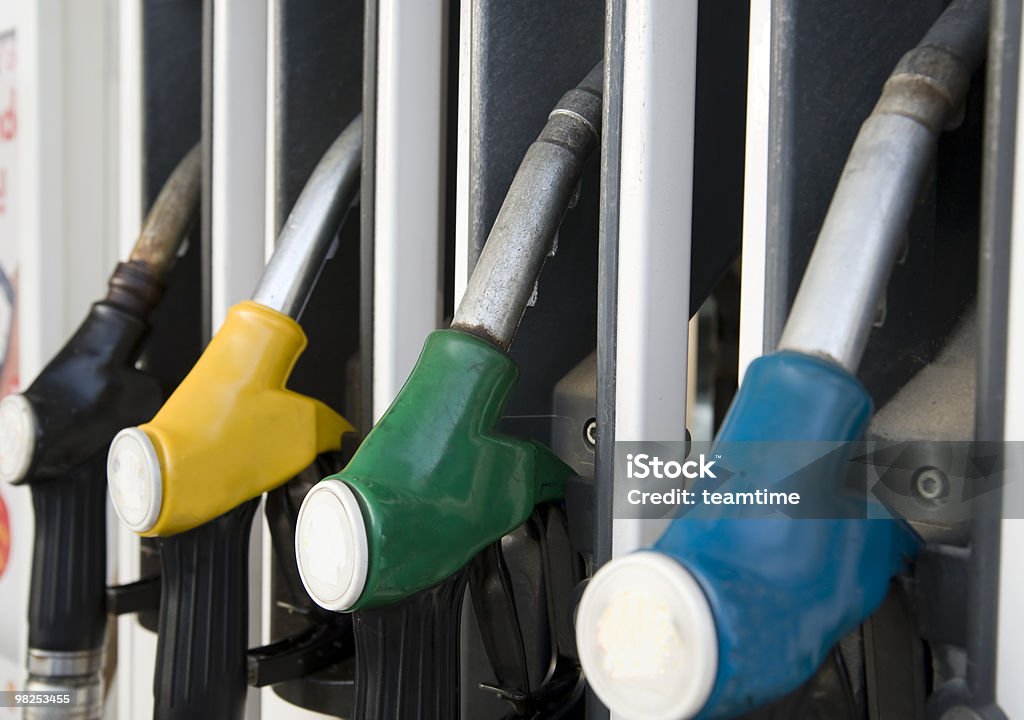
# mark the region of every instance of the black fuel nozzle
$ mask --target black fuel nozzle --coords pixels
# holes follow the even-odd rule
[[[149,418],[160,405],[161,391],[158,381],[135,367],[149,328],[147,317],[163,295],[164,281],[199,207],[200,155],[198,145],[181,160],[156,199],[128,261],[119,263],[110,280],[107,297],[92,305],[83,323],[24,393],[9,395],[0,402],[0,480],[30,486],[36,519],[29,606],[28,691],[71,693],[76,718],[99,718],[102,710],[101,670],[106,622],[106,507],[105,458],[110,441],[122,426]],[[26,717],[42,717],[43,709],[28,709]]]

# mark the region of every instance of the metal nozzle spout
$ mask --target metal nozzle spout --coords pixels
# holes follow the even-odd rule
[[[556,233],[577,189],[586,159],[599,142],[602,116],[603,63],[597,65],[578,86],[565,94],[551,113],[537,140],[530,146],[514,178],[470,279],[464,296],[455,314],[452,327],[480,337],[504,350],[509,348],[533,292],[546,257],[551,253]]]

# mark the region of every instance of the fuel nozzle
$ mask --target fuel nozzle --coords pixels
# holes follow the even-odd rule
[[[600,139],[602,73],[600,65],[558,103],[536,141],[527,150],[475,268],[450,329],[429,334],[418,362],[400,392],[344,469],[313,487],[302,502],[294,541],[298,566],[305,588],[321,607],[341,612],[352,611],[357,648],[355,718],[392,718],[402,708],[419,707],[423,718],[458,718],[458,647],[460,612],[468,562],[482,549],[526,521],[536,504],[561,497],[570,469],[545,446],[499,433],[496,428],[518,372],[507,353],[565,213],[578,186],[586,159]]]
[[[110,279],[107,297],[93,305],[80,327],[23,394],[12,394],[0,401],[0,480],[30,485],[34,509],[35,527],[29,609],[28,692],[71,693],[74,713],[60,717],[100,718],[102,710],[101,670],[106,619],[106,525],[104,461],[107,447],[119,428],[149,417],[159,406],[161,391],[158,381],[135,367],[149,328],[147,318],[163,294],[165,280],[196,213],[200,186],[200,153],[197,145],[179,163],[157,197],[128,260],[119,264]],[[51,717],[53,710],[29,707],[25,717]]]
[[[344,220],[358,193],[362,146],[361,116],[350,123],[319,161],[289,216],[252,298],[231,308],[224,323],[186,378],[148,423],[120,430],[110,446],[107,462],[110,495],[120,520],[137,534],[160,537],[162,581],[155,687],[156,718],[240,718],[244,713],[248,611],[248,543],[255,507],[261,494],[279,487],[313,463],[320,453],[339,449],[342,435],[354,428],[326,404],[285,388],[292,370],[307,342],[298,320]]]
[[[677,517],[653,547],[610,561],[597,572],[583,594],[577,613],[577,649],[590,686],[614,713],[631,720],[673,720],[736,717],[788,693],[810,677],[836,642],[862,622],[881,604],[892,578],[905,570],[921,542],[904,520],[863,514],[857,519],[735,518],[709,508]],[[984,58],[988,12],[987,0],[954,0],[918,46],[901,59],[853,145],[776,352],[752,362],[715,441],[719,447],[761,444],[759,460],[766,476],[788,463],[793,441],[849,441],[861,438],[872,415],[872,399],[854,375],[862,357],[880,296],[899,253],[902,235],[936,149],[938,136],[961,109],[972,74]],[[759,480],[749,471],[724,481],[715,491],[748,490]],[[838,479],[846,458],[838,452],[816,477]]]

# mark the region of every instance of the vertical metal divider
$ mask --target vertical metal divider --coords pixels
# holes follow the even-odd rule
[[[470,179],[472,136],[471,108],[473,25],[472,2],[459,2],[459,41],[457,97],[458,111],[456,137],[455,226],[453,305],[457,309],[465,291],[472,268],[472,260],[475,256],[471,249],[472,238],[470,228]]]
[[[360,229],[360,344],[362,360],[360,368],[360,380],[363,390],[359,412],[358,425],[366,432],[372,426],[374,418],[373,392],[368,390],[374,387],[374,370],[376,359],[374,348],[375,318],[374,311],[374,300],[376,173],[374,162],[377,132],[377,94],[378,0],[365,0],[364,13],[363,79],[363,159],[361,180]]]
[[[619,242],[616,348],[616,441],[685,441],[687,326],[678,319],[689,317],[690,240],[692,201],[697,9],[696,3],[680,3],[667,6],[640,1],[626,5],[624,33],[620,167],[619,238],[628,232],[629,242]],[[655,523],[613,520],[613,555],[619,555],[641,547],[658,529]],[[645,150],[655,145],[664,149],[655,154]]]
[[[739,359],[739,380],[741,381],[747,365],[765,352],[765,277],[767,270],[767,251],[769,124],[771,41],[771,3],[753,2],[750,9],[750,39],[748,69],[743,217]]]
[[[595,570],[612,558],[616,413],[616,382],[619,252],[619,208],[621,168],[622,92],[625,9],[627,0],[607,0],[604,61],[605,69],[601,151],[601,185],[599,244],[596,370],[597,375],[596,406],[597,439],[595,456],[593,565]],[[607,720],[611,714],[589,688],[586,700],[586,720]]]
[[[119,236],[121,255],[129,252],[141,226],[143,201],[143,120],[141,110],[143,106],[143,54],[142,11],[139,3],[124,3],[119,6],[119,48],[118,77],[120,90],[119,131],[121,142],[119,152]],[[153,678],[156,637],[142,629],[135,614],[117,617],[117,638],[118,670],[116,678],[116,718],[145,717],[138,700],[147,668],[149,678]],[[140,573],[139,537],[115,520],[117,539],[118,582],[127,582],[137,579]]]
[[[605,46],[605,76],[601,157],[602,176],[600,214],[598,290],[597,401],[597,438],[595,464],[595,486],[594,561],[595,569],[612,558],[612,531],[616,416],[616,380],[620,185],[621,167],[622,91],[625,10],[626,0],[608,0],[606,17]]]
[[[1020,140],[1024,76],[1020,69],[1024,16],[1020,0],[994,0],[989,54],[982,232],[982,252],[989,262],[982,262],[979,292],[979,357],[976,429],[978,440],[1024,441],[1024,383],[1019,369],[1024,365],[1024,235],[1021,225],[1024,208],[1024,144]],[[1024,577],[1019,560],[1024,549],[1024,519],[1008,516],[999,523],[975,521],[972,528],[973,537],[969,628],[972,639],[968,677],[971,690],[982,706],[995,703],[1006,718],[1024,716],[1024,688],[1019,681],[1024,662],[1024,619],[1020,612],[1020,599],[1024,591]],[[1021,507],[1020,482],[1010,484],[1005,491],[1012,507]],[[1008,457],[1020,459],[1024,454],[1015,449]]]
[[[444,226],[446,120],[447,32],[448,3],[444,0],[404,3],[399,0],[380,0],[376,8],[376,67],[375,106],[366,110],[374,113],[373,292],[373,346],[372,409],[374,421],[382,415],[403,384],[418,357],[424,336],[442,324],[440,291],[442,247],[440,240]]]
[[[263,240],[266,233],[264,204],[266,200],[267,32],[267,0],[215,0],[213,32],[213,89],[211,181],[211,326],[214,333],[221,325],[229,307],[249,297],[263,269],[267,256]]]
[[[213,0],[211,64],[210,153],[210,334],[216,333],[231,306],[250,297],[266,261],[265,228],[267,187],[266,147],[267,143],[267,46],[268,0]],[[249,547],[249,646],[259,645],[265,582],[262,557],[265,530],[263,522],[253,522]],[[256,720],[261,717],[261,692],[250,687],[246,702],[246,718]]]
[[[201,286],[202,306],[205,310],[202,314],[202,336],[205,344],[212,336],[212,281],[213,269],[210,259],[212,255],[212,145],[214,102],[213,87],[214,35],[214,0],[202,0],[202,49],[203,85],[201,105],[202,165],[201,217],[200,236],[204,260],[201,267]]]
[[[684,440],[688,326],[677,319],[688,316],[694,113],[696,74],[696,3],[679,3],[671,7],[609,0],[606,17],[604,134],[602,141],[602,170],[597,363],[597,410],[598,438],[596,462],[594,566],[641,545],[654,528],[612,517],[616,440]],[[588,698],[588,719],[608,717],[608,711],[592,696]],[[641,151],[641,146],[657,144],[671,150],[657,159]],[[654,38],[669,31],[676,35],[672,42],[660,43]],[[665,69],[672,68],[670,81]]]
[[[276,184],[274,180],[278,173],[278,160],[274,139],[278,134],[277,101],[276,90],[279,82],[277,56],[279,50],[276,41],[280,18],[279,5],[268,1],[264,42],[266,51],[265,78],[265,126],[264,149],[265,157],[263,235],[264,256],[268,258],[272,255],[276,239],[276,229],[279,223],[276,202]],[[258,626],[259,639],[249,645],[268,644],[272,641],[272,610],[274,601],[272,581],[273,545],[264,510],[266,502],[264,498],[253,522],[260,527],[260,605]],[[278,715],[276,697],[271,688],[258,689],[261,718],[272,720]]]

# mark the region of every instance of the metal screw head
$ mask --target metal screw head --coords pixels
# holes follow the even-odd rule
[[[928,466],[920,469],[914,474],[912,490],[916,498],[932,506],[944,504],[948,498],[950,490],[950,483],[945,474],[937,468]]]
[[[584,424],[584,433],[583,431],[584,440],[587,446],[592,449],[596,447],[597,437],[597,425],[596,418],[591,418]]]

